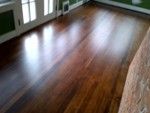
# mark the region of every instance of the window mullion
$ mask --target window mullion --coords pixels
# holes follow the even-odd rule
[[[49,15],[50,6],[49,8],[50,0],[48,0],[48,13]]]
[[[30,8],[31,10],[30,6],[30,2],[28,2],[29,12],[29,18],[31,23],[31,11]],[[28,1],[29,1],[30,0],[28,0]]]

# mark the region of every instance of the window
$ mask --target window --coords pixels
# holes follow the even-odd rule
[[[53,2],[55,1],[52,0],[44,0],[44,15],[47,15],[52,13],[53,11],[54,6],[53,8]]]
[[[23,16],[24,24],[25,24],[36,19],[36,9],[35,0],[22,0],[22,6]]]

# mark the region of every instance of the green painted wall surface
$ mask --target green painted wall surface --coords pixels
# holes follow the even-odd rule
[[[136,0],[111,0],[114,1],[119,2],[127,4],[136,6],[141,7],[146,9],[150,9],[150,0],[141,0],[141,2],[136,4],[135,5],[133,1],[136,1]],[[140,1],[138,0],[137,0],[137,2]]]
[[[69,0],[70,4],[71,5],[76,3],[78,1],[76,0]]]
[[[82,1],[80,0],[69,0],[70,4],[71,5],[72,5],[78,2],[78,1]],[[59,9],[62,9],[62,5],[63,1],[67,1],[65,0],[60,0],[59,3],[60,1],[59,5]]]
[[[3,3],[10,2],[12,0],[0,0],[0,4]]]
[[[0,14],[0,36],[11,31],[15,30],[15,26],[14,21],[13,11],[11,10],[12,11],[8,11]]]

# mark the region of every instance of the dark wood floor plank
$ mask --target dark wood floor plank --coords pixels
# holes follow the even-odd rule
[[[139,47],[150,24],[149,18],[144,18],[137,15],[128,14],[115,10],[111,6],[110,8],[92,3],[80,7],[72,11],[67,15],[58,18],[26,33],[21,36],[0,45],[0,81],[0,113],[54,113],[116,113],[118,110],[128,68],[136,52]]]

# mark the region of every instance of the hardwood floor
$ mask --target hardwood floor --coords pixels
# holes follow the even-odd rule
[[[127,73],[129,66],[147,31],[150,24],[150,20],[131,13],[128,14],[117,10],[114,8],[109,8],[102,5],[96,5],[94,2],[80,7],[72,11],[67,16],[62,16],[35,29],[5,43],[0,45],[0,113],[117,113]]]

